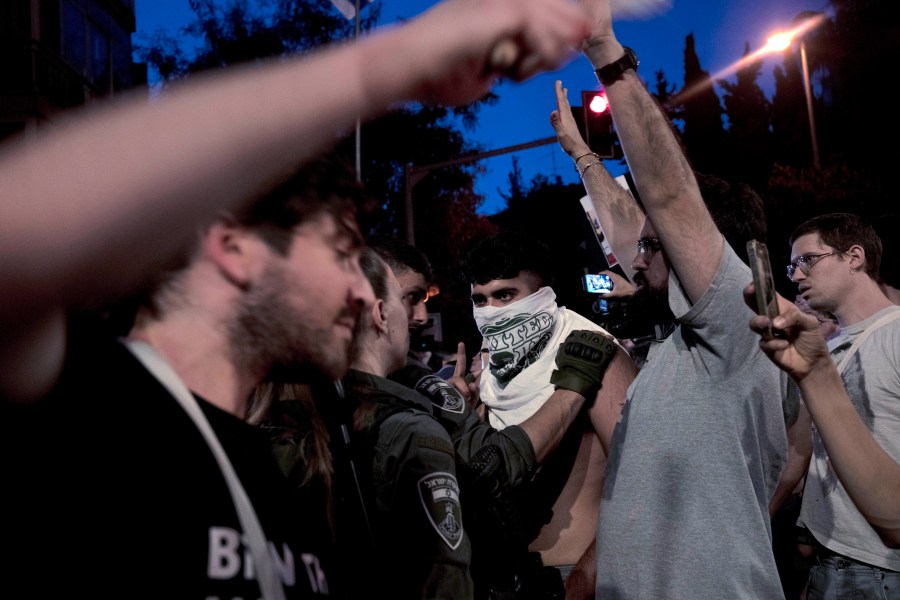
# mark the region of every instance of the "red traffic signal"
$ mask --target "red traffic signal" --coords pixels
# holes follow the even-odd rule
[[[582,92],[583,100],[583,105],[587,106],[592,113],[604,113],[609,111],[609,102],[605,92]]]
[[[616,135],[614,131],[608,100],[605,91],[582,91],[582,107],[579,114],[575,113],[576,120],[581,119],[579,128],[586,142],[593,152],[597,153],[602,158],[616,158]]]

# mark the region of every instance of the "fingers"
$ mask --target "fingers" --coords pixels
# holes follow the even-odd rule
[[[757,307],[755,293],[755,286],[753,282],[751,282],[744,288],[743,293],[744,300],[748,307],[755,311],[756,311]]]
[[[558,109],[561,111],[565,108],[569,108],[569,103],[567,95],[567,89],[562,86],[562,82],[560,80],[556,80],[554,87],[555,91]]]
[[[565,111],[571,112],[567,98],[567,90],[563,88],[560,80],[556,80],[555,85],[555,91],[557,104],[557,108],[551,112],[550,118],[551,124],[558,135],[564,133],[562,129],[563,125],[563,115]]]
[[[768,334],[769,328],[769,318],[765,316],[757,315],[752,317],[749,324],[752,331],[760,335]]]
[[[514,2],[514,8],[529,25],[520,32],[519,43],[521,60],[512,73],[513,78],[520,81],[528,78],[541,71],[557,68],[574,56],[575,49],[579,47],[590,31],[590,23],[582,9],[570,3],[559,3],[552,0],[542,0],[538,2]]]
[[[496,44],[492,49],[489,60],[489,69],[502,72],[511,69],[519,57],[519,48],[513,40],[509,38],[505,38]]]
[[[402,76],[405,68],[412,72],[410,97],[421,102],[454,105],[466,104],[484,95],[500,76],[521,81],[541,71],[558,68],[570,60],[590,32],[590,21],[584,11],[569,0],[448,0],[436,4],[405,27],[398,29],[406,50],[400,53],[397,69]]]
[[[767,354],[771,355],[775,353],[784,351],[790,347],[790,341],[780,338],[772,338],[760,337],[760,348]]]
[[[560,118],[560,114],[559,110],[553,110],[550,115],[550,121],[555,130],[559,129],[558,128]]]
[[[454,377],[461,377],[465,375],[467,365],[466,354],[466,348],[464,342],[459,342],[457,348],[455,369],[454,370]]]
[[[604,270],[599,274],[606,274],[613,280],[613,288],[611,291],[604,294],[598,294],[602,298],[625,298],[633,296],[635,292],[635,287],[631,282],[614,271]]]
[[[567,89],[563,87],[561,81],[557,80],[555,84],[555,90],[557,105],[557,109],[561,117],[565,114],[571,115],[571,107],[567,95]]]
[[[452,386],[457,389],[464,399],[468,400],[469,394],[469,386],[463,377],[454,376],[446,381]]]

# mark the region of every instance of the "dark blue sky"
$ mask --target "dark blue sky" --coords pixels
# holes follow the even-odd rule
[[[828,0],[673,0],[672,8],[651,18],[616,22],[618,39],[635,50],[641,61],[639,72],[645,80],[654,81],[656,70],[664,70],[669,81],[680,87],[683,81],[683,53],[685,37],[693,32],[702,67],[714,75],[726,69],[743,55],[745,43],[754,49],[762,45],[770,34],[787,26],[798,13],[805,10],[828,10]],[[561,78],[573,104],[580,104],[580,90],[596,89],[596,80],[586,59],[577,57],[560,70],[541,75],[521,84],[501,83],[495,90],[501,99],[498,103],[481,111],[478,126],[469,135],[487,151],[525,143],[553,135],[548,113],[555,107],[553,81]],[[187,0],[136,0],[137,34],[152,33],[160,28],[174,34],[190,20],[191,14]],[[516,152],[526,183],[536,174],[543,173],[552,179],[557,175],[566,183],[579,181],[570,159],[554,144]],[[507,191],[507,176],[512,167],[512,153],[481,161],[486,172],[477,179],[477,190],[486,197],[480,212],[491,214],[504,208],[504,202],[497,190]],[[435,4],[435,0],[374,0],[382,3],[382,23],[413,17]],[[772,68],[782,60],[777,56],[765,59],[760,84],[771,98]],[[616,162],[609,162],[608,167],[616,176],[624,170]]]

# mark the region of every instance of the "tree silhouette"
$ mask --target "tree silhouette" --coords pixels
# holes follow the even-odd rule
[[[772,102],[772,128],[773,136],[772,157],[776,163],[789,166],[812,166],[812,155],[807,110],[801,68],[798,55],[786,50],[783,65],[774,67],[775,90]]]
[[[896,210],[890,177],[900,157],[900,119],[886,86],[900,50],[900,4],[891,0],[831,0],[834,15],[804,36],[815,96],[814,109],[822,163],[820,172],[812,168],[808,120],[797,45],[785,51],[783,63],[774,68],[775,91],[770,101],[758,88],[761,63],[743,65],[734,76],[714,83],[696,55],[694,34],[686,35],[684,51],[684,84],[680,90],[657,71],[651,90],[679,132],[691,164],[699,171],[750,184],[766,199],[773,262],[784,263],[788,233],[801,221],[830,210],[850,210],[872,216]],[[570,288],[591,259],[583,254],[591,234],[575,224],[585,220],[577,200],[584,193],[580,185],[558,186],[539,176],[525,185],[515,159],[505,211],[489,219],[476,215],[482,199],[473,188],[478,162],[451,165],[429,172],[413,187],[416,243],[433,261],[443,293],[433,300],[447,323],[469,327],[471,315],[467,286],[458,279],[459,257],[471,238],[493,232],[497,226],[524,228],[545,238],[560,256],[563,302],[582,302],[581,290]],[[162,76],[167,87],[200,70],[312,50],[325,43],[352,37],[354,28],[327,0],[189,1],[196,18],[184,31],[198,43],[196,51],[171,32],[157,32],[137,43],[138,55]],[[404,168],[450,161],[482,150],[466,136],[476,122],[480,103],[461,108],[407,106],[362,126],[361,173],[371,198],[360,216],[364,229],[406,237]],[[367,5],[361,25],[367,30],[378,21],[378,3]],[[352,135],[337,143],[336,149],[350,158],[356,151]],[[721,100],[715,83],[724,91]],[[484,102],[497,100],[492,94]]]
[[[682,138],[685,148],[694,168],[707,173],[723,173],[726,160],[721,149],[725,146],[725,133],[722,121],[722,106],[714,88],[710,74],[702,68],[696,52],[693,33],[686,37],[684,54],[685,74],[685,85],[673,101],[682,105],[684,126]]]
[[[772,163],[772,149],[770,125],[770,105],[758,83],[762,65],[760,61],[750,61],[743,64],[736,72],[736,84],[726,80],[718,80],[719,85],[724,89],[724,103],[729,125],[726,135],[729,161],[722,173],[725,177],[735,181],[743,181],[760,190],[767,182]],[[750,54],[750,46],[746,43],[744,57]]]

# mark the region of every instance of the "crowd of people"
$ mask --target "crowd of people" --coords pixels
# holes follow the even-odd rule
[[[409,599],[787,598],[773,543],[773,518],[789,499],[800,499],[797,524],[814,559],[802,595],[811,599],[900,598],[900,318],[895,280],[882,277],[883,242],[873,224],[850,212],[815,216],[794,230],[787,274],[797,285],[797,302],[777,296],[779,317],[757,316],[754,283],[743,257],[746,241],[766,237],[762,202],[751,188],[694,172],[676,134],[638,74],[639,58],[615,37],[609,0],[445,0],[411,22],[302,57],[236,68],[196,78],[150,103],[135,96],[85,110],[26,140],[8,143],[0,155],[0,380],[5,559],[2,588],[8,597],[386,598]],[[579,135],[560,81],[551,120],[561,147],[572,158],[623,271],[613,295],[634,295],[652,323],[666,323],[638,362],[621,340],[556,301],[549,253],[536,241],[510,231],[475,242],[464,255],[475,320],[483,343],[472,369],[461,343],[453,367],[440,376],[410,353],[410,335],[425,324],[432,264],[417,248],[393,238],[364,236],[354,213],[364,191],[347,165],[328,153],[336,133],[405,101],[459,105],[480,98],[501,76],[518,81],[558,66],[581,50],[605,88],[636,193],[619,186]],[[108,306],[129,308],[121,331],[95,315]]]

